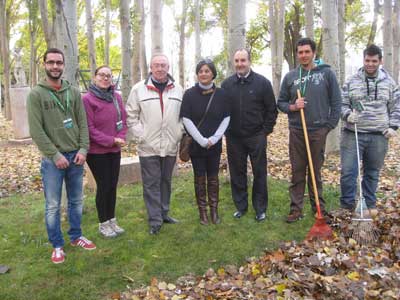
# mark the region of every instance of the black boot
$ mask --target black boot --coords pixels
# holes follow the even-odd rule
[[[218,176],[212,176],[207,178],[208,201],[210,208],[211,222],[214,224],[218,224],[220,223],[220,219],[218,215],[219,190],[219,183]]]
[[[195,176],[194,179],[195,192],[197,203],[199,210],[200,220],[200,224],[204,225],[208,225],[207,205],[206,198],[206,177],[204,176]]]

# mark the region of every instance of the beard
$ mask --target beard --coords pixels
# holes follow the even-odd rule
[[[53,80],[57,80],[60,79],[63,73],[63,71],[61,70],[59,71],[59,75],[55,76],[51,74],[53,73],[49,70],[47,69],[45,69],[46,75],[47,75],[49,79]]]

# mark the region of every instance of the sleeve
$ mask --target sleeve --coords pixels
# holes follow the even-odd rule
[[[32,138],[38,147],[43,156],[47,157],[51,159],[55,162],[59,159],[62,155],[55,146],[50,139],[46,133],[43,126],[43,119],[41,107],[40,102],[40,94],[34,91],[31,91],[28,96],[27,101],[27,109],[28,119],[30,134]]]
[[[350,82],[348,81],[343,85],[342,92],[342,98],[341,113],[341,117],[343,121],[346,121],[351,112],[351,102],[349,96],[349,90]]]
[[[126,137],[127,141],[131,140],[136,139],[142,136],[144,131],[143,125],[140,119],[141,108],[139,103],[138,94],[138,90],[139,86],[137,85],[132,88],[132,89],[129,95],[126,106],[127,118],[127,135]]]
[[[290,90],[287,82],[288,80],[288,75],[286,75],[283,80],[281,85],[280,90],[279,96],[277,101],[277,105],[280,111],[281,111],[287,114],[290,112],[289,107],[291,95],[290,94]]]
[[[88,128],[89,132],[90,140],[94,142],[99,145],[101,145],[105,147],[112,147],[114,143],[114,137],[106,134],[100,130],[97,129],[95,123],[95,112],[92,105],[91,105],[89,96],[87,94],[83,97],[83,101],[86,112]]]
[[[79,128],[79,146],[80,148],[78,152],[86,156],[89,148],[89,136],[88,127],[85,109],[83,103],[81,95],[79,90],[75,90],[76,95],[75,98],[76,98],[75,105],[75,112]]]
[[[267,135],[271,133],[272,133],[274,126],[275,126],[278,113],[277,109],[276,102],[272,86],[270,82],[271,81],[269,81],[265,79],[266,83],[265,82],[264,101],[265,108],[264,119],[264,130]]]
[[[187,131],[198,144],[205,148],[206,146],[207,148],[208,140],[208,139],[203,137],[202,135],[194,124],[191,120],[185,117],[183,117],[183,123]]]
[[[336,76],[332,70],[330,70],[330,91],[329,95],[330,99],[329,98],[330,106],[330,113],[328,122],[328,126],[332,129],[336,127],[339,121],[340,116],[341,112],[341,104],[342,100],[341,96],[341,92]]]
[[[213,136],[212,135],[209,139],[214,146],[220,139],[221,139],[227,128],[229,124],[230,120],[230,116],[228,116],[224,118],[217,129]]]
[[[121,129],[117,134],[116,137],[120,138],[124,140],[126,139],[127,129],[128,131],[127,124],[127,115],[124,103],[123,102],[121,96],[117,93],[115,93],[116,97],[120,107],[122,123],[123,125],[122,131]]]
[[[389,127],[395,130],[397,130],[400,126],[400,90],[399,85],[397,85],[394,81],[393,84],[393,89],[392,96],[388,104],[389,120]]]

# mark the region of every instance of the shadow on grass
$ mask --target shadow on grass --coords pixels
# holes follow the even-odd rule
[[[96,243],[97,249],[91,252],[69,246],[66,233],[68,229],[68,223],[63,221],[63,230],[66,241],[65,250],[67,254],[65,264],[53,265],[50,260],[52,247],[47,241],[44,223],[44,203],[42,194],[27,195],[0,199],[0,264],[5,264],[11,267],[10,273],[0,276],[0,299],[75,299],[108,299],[111,293],[124,290],[128,284],[135,287],[148,284],[152,276],[170,282],[183,275],[190,273],[201,275],[210,267],[215,268],[229,264],[241,264],[249,257],[261,255],[265,248],[274,249],[281,241],[294,240],[302,240],[314,222],[306,202],[306,218],[294,224],[286,224],[284,220],[289,208],[288,186],[287,182],[269,181],[269,197],[268,220],[258,224],[254,219],[255,215],[250,203],[248,214],[238,220],[231,217],[235,210],[231,197],[229,183],[221,183],[220,196],[220,215],[223,222],[219,225],[200,226],[198,218],[198,214],[193,192],[193,177],[189,174],[185,174],[173,180],[173,192],[171,206],[171,216],[178,218],[181,222],[176,225],[165,224],[157,236],[148,235],[147,217],[143,200],[141,185],[124,186],[118,190],[117,217],[121,226],[126,230],[125,234],[117,238],[107,240],[100,237],[97,232],[97,215],[94,202],[94,193],[86,192],[82,227],[85,235]],[[338,201],[338,191],[334,188],[327,187],[324,193],[329,210],[335,208]],[[128,282],[127,278],[134,280]]]

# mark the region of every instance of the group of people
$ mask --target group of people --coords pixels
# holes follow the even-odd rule
[[[279,110],[288,115],[289,125],[289,155],[292,171],[290,188],[290,210],[286,220],[289,224],[303,218],[305,185],[307,181],[312,211],[316,210],[310,175],[300,111],[304,110],[318,194],[322,212],[327,214],[323,198],[321,171],[324,160],[325,143],[329,131],[336,127],[341,116],[344,124],[341,141],[341,207],[350,210],[355,209],[358,168],[355,135],[357,129],[360,155],[363,162],[362,191],[369,209],[376,206],[376,192],[379,176],[388,147],[388,139],[394,136],[400,124],[400,92],[397,84],[381,67],[382,53],[379,47],[371,45],[364,50],[364,66],[340,88],[334,73],[328,65],[316,61],[316,43],[307,37],[297,42],[296,51],[299,65],[285,75],[276,101],[270,81],[252,70],[250,51],[241,48],[234,53],[233,62],[236,72],[222,82],[221,89],[213,82],[218,73],[212,59],[202,59],[196,66],[197,83],[185,91],[177,84],[169,73],[169,59],[163,54],[156,54],[151,58],[149,77],[133,86],[125,106],[112,84],[112,70],[107,65],[97,68],[88,91],[81,99],[79,91],[61,78],[64,67],[64,54],[57,48],[48,49],[44,56],[45,79],[32,90],[28,98],[28,116],[31,135],[42,154],[41,171],[46,205],[45,218],[49,240],[53,246],[52,259],[53,263],[62,263],[65,258],[63,236],[60,227],[60,208],[62,184],[65,180],[68,202],[69,238],[72,246],[79,246],[87,250],[96,249],[95,244],[83,236],[81,228],[83,164],[87,161],[97,183],[96,202],[100,234],[106,237],[114,237],[125,232],[117,223],[115,215],[116,198],[122,146],[128,141],[135,140],[140,161],[143,189],[143,196],[147,211],[150,235],[158,234],[163,224],[174,224],[180,222],[170,215],[171,184],[179,143],[185,131],[193,140],[189,151],[194,174],[194,192],[199,211],[200,225],[217,224],[221,222],[218,212],[219,194],[218,177],[223,135],[226,139],[232,198],[237,210],[233,214],[234,218],[240,219],[248,212],[248,199],[247,160],[250,159],[253,175],[252,204],[257,222],[265,221],[268,203],[266,138],[273,132]]]

